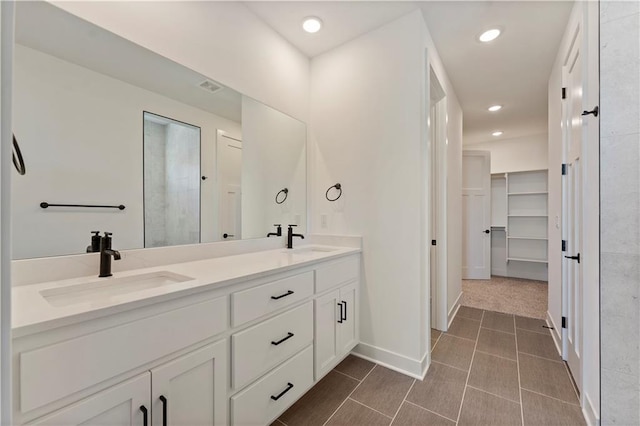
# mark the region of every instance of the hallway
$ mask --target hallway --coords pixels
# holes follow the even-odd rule
[[[558,355],[551,337],[540,320],[465,307],[461,307],[448,334],[432,330],[432,363],[424,381],[419,381],[351,355],[324,378],[277,420],[273,425],[297,426],[302,425],[392,425],[396,426],[441,425],[585,425],[568,371]]]
[[[532,318],[545,319],[548,308],[548,282],[497,276],[492,276],[490,280],[462,280],[463,295],[460,301],[460,305],[486,310],[517,315]]]

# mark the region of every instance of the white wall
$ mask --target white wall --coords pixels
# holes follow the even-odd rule
[[[214,177],[216,128],[240,135],[240,125],[209,113],[23,46],[17,46],[15,53],[14,98],[14,129],[20,139],[23,153],[29,162],[29,173],[14,181],[12,206],[14,231],[13,258],[47,256],[82,252],[89,243],[89,231],[105,230],[114,232],[114,249],[143,248],[143,110],[202,127],[202,173]],[[126,210],[72,211],[51,208],[44,210],[38,206],[43,200],[52,203],[125,204]],[[212,221],[202,221],[203,240],[214,234],[216,224]],[[203,217],[216,217],[214,206],[203,197]]]
[[[14,6],[14,2],[0,2],[0,134],[0,252],[0,424],[11,424],[12,406],[11,360],[13,356],[11,350],[11,285],[12,273],[10,265],[11,259],[10,184],[15,171],[9,159],[11,155],[12,115],[11,101],[12,85],[12,65]]]
[[[283,232],[287,231],[286,224],[297,224],[296,233],[306,233],[307,188],[306,179],[306,128],[305,124],[250,98],[243,97],[242,104],[243,137],[242,148],[242,238],[265,237],[267,233],[274,230],[273,224],[282,224]],[[276,194],[285,187],[289,190],[285,201],[276,205]],[[281,193],[279,200],[285,198]]]
[[[423,236],[426,227],[425,160],[422,156],[426,146],[427,93],[426,89],[427,61],[425,49],[429,36],[420,11],[415,11],[328,52],[313,58],[311,68],[310,146],[312,153],[311,229],[314,234],[357,234],[363,236],[363,288],[361,294],[361,344],[356,351],[417,376],[422,374],[427,353],[423,340],[428,336],[428,305],[423,299],[429,295],[424,266],[428,253]],[[325,200],[325,189],[338,182],[343,186],[343,197],[333,204]],[[448,121],[461,124],[459,111],[453,106]],[[441,83],[446,79],[441,66],[436,65]],[[429,49],[430,56],[437,57],[436,49]],[[454,94],[450,91],[452,104],[457,105]],[[326,216],[326,227],[321,223]]]
[[[491,140],[484,142],[465,145],[465,149],[489,151],[491,154],[491,173],[500,173],[533,170],[547,169],[549,163],[548,146],[548,138],[546,133],[542,134],[532,135],[516,138],[495,140]]]
[[[178,1],[158,2],[138,1],[104,2],[82,1],[75,2],[55,1],[56,6],[106,29],[207,76],[227,86],[256,99],[303,121],[307,121],[309,95],[309,59],[269,27],[240,2],[190,2]]]

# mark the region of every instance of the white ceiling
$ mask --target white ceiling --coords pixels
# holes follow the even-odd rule
[[[26,2],[16,2],[16,42],[20,44],[145,89],[237,122],[241,121],[241,94],[227,87],[214,93],[202,89],[198,85],[209,78],[99,27],[66,12],[46,2]]]
[[[490,133],[498,129],[504,132],[501,140],[547,132],[547,85],[550,71],[573,3],[561,1],[427,1],[420,2],[388,1],[337,1],[285,2],[258,1],[245,3],[256,15],[310,58],[323,53],[418,8],[422,9],[425,19],[463,109],[464,117],[464,144],[494,140]],[[301,28],[302,19],[310,15],[320,17],[325,24],[321,32],[307,35]],[[496,25],[503,29],[503,35],[490,44],[482,44],[475,40],[482,31]],[[496,102],[505,106],[500,112],[491,114],[485,109]]]

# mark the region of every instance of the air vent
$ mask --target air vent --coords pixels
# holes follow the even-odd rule
[[[210,80],[206,80],[199,84],[200,89],[201,88],[209,92],[214,93],[215,93],[223,89],[224,88],[220,85]]]

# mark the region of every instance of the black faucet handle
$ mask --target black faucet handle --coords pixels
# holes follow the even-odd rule
[[[290,228],[299,226],[296,224],[289,224],[288,227]]]
[[[99,235],[101,231],[90,231],[90,233],[91,233],[95,236],[99,236]]]
[[[110,232],[106,232],[105,230],[104,235],[105,237],[109,237],[114,234]]]

